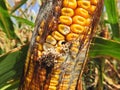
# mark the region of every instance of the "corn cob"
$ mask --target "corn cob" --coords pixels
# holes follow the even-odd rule
[[[48,0],[41,6],[40,11],[38,16],[36,20],[36,25],[31,42],[31,44],[28,53],[25,66],[24,75],[21,81],[21,86],[20,84],[19,90],[74,90],[77,88],[79,77],[81,74],[81,69],[87,55],[89,45],[94,33],[95,33],[95,28],[98,22],[100,16],[102,4],[103,0]]]

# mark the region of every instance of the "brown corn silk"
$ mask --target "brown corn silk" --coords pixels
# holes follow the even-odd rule
[[[96,29],[95,29],[99,20],[103,4],[103,0],[44,0],[44,2],[41,7],[38,14],[35,25],[36,25],[33,34],[28,53],[24,69],[23,75],[19,89],[20,90],[77,90],[75,89],[80,90],[80,83],[84,66],[85,66],[87,55],[89,48],[90,43],[94,34],[95,34]]]

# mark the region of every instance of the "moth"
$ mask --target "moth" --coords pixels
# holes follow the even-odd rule
[[[96,31],[96,27],[99,21],[103,5],[103,0],[45,0],[40,8],[37,18],[36,17],[35,27],[31,41],[27,56],[23,74],[20,85],[19,90],[80,90],[80,82],[88,54],[90,43]]]

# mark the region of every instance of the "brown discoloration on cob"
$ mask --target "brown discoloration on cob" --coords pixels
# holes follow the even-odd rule
[[[24,73],[19,90],[75,90],[77,86],[77,89],[79,90],[79,84],[78,80],[82,79],[81,78],[81,72],[82,66],[86,59],[89,45],[94,33],[95,33],[95,28],[97,24],[99,17],[103,0],[46,0],[42,7],[41,8],[38,16],[36,22],[36,26],[33,35],[26,62],[25,67]]]

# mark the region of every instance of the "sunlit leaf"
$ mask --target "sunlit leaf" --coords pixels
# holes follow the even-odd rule
[[[24,23],[27,25],[32,26],[30,27],[34,27],[34,23],[33,22],[23,18],[16,16],[10,15],[13,17],[19,22]]]
[[[21,0],[20,3],[15,6],[11,12],[12,13],[13,13],[24,4],[25,4],[27,0]]]
[[[10,17],[5,17],[9,15],[8,14],[6,6],[4,0],[0,0],[0,26],[2,29],[6,34],[8,38],[12,39],[17,37],[14,31],[13,22],[12,22]],[[7,13],[4,12],[5,10],[6,12]]]
[[[108,17],[108,21],[111,26],[111,28],[113,35],[113,40],[115,36],[115,38],[118,37],[116,38],[120,37],[119,31],[120,31],[119,25],[118,22],[119,24],[118,14],[117,7],[117,3],[116,2],[118,1],[114,0],[104,0],[105,4],[106,12]]]
[[[101,38],[97,38],[99,37],[95,38],[94,43],[94,45],[92,42],[89,54],[91,55],[89,56],[93,58],[101,56],[103,57],[110,56],[115,58],[119,60],[120,60],[120,43],[118,42],[116,42],[114,41]]]
[[[21,49],[16,50],[12,52],[10,52],[0,57],[0,89],[1,90],[1,88],[4,88],[2,87],[11,83],[13,83],[13,81],[19,79],[22,73],[23,69],[24,62],[26,57],[28,46],[25,46],[21,47]]]
[[[108,21],[113,24],[117,23],[118,22],[118,18],[117,7],[116,0],[104,0],[107,14],[108,17]]]

